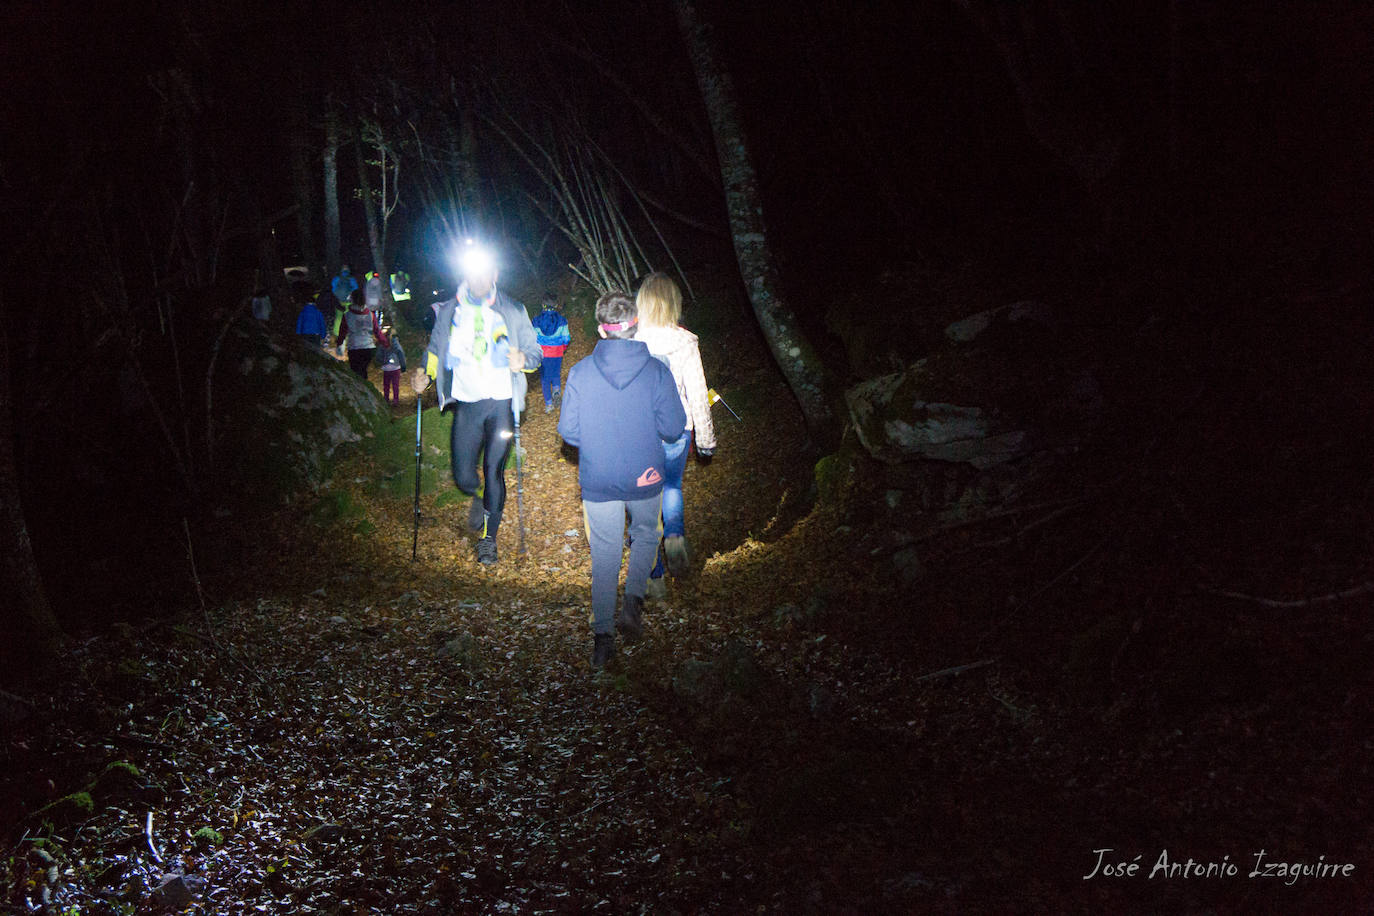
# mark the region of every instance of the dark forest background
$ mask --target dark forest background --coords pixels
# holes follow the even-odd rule
[[[7,4],[3,24],[6,404],[5,441],[39,571],[62,621],[87,619],[94,595],[102,606],[141,606],[159,597],[158,557],[181,563],[180,520],[203,518],[218,474],[202,440],[205,363],[223,327],[259,282],[288,297],[280,268],[298,264],[332,272],[340,256],[363,272],[371,258],[353,136],[385,137],[402,162],[386,257],[436,286],[449,281],[443,252],[458,223],[503,244],[511,280],[548,289],[579,252],[550,222],[548,187],[514,147],[598,151],[648,210],[624,209],[648,239],[647,213],[686,267],[733,261],[707,115],[670,4],[195,3],[89,4]],[[737,88],[784,291],[838,386],[900,364],[924,343],[899,330],[960,283],[994,298],[1043,297],[1107,336],[1105,385],[1142,398],[1130,355],[1141,328],[1167,328],[1157,358],[1177,375],[1315,371],[1325,382],[1315,398],[1361,431],[1374,159],[1369,56],[1374,15],[1364,3],[1262,4],[1148,2],[704,3],[697,7]],[[335,130],[341,227],[339,252],[327,251],[320,173]],[[875,325],[900,329],[865,349],[839,338]],[[890,276],[925,278],[894,294],[876,282]],[[1218,360],[1217,339],[1237,342]]]
[[[91,913],[176,910],[675,912],[1352,912],[1371,895],[1369,815],[1374,501],[1374,71],[1374,4],[1156,0],[297,2],[11,2],[0,9],[0,835],[9,903]],[[662,268],[680,280],[717,404],[720,453],[687,471],[694,569],[646,613],[650,636],[592,674],[581,507],[569,453],[531,394],[523,493],[493,569],[469,557],[467,507],[448,483],[447,420],[406,390],[398,407],[293,332],[297,305],[343,265],[409,272],[413,300],[387,305],[413,358],[426,339],[425,305],[454,291],[453,245],[468,234],[495,245],[503,287],[536,310],[547,296],[566,306],[576,359],[591,351],[596,294]],[[1348,864],[1355,874],[1296,880],[1084,878],[1106,847],[1121,859]],[[920,452],[914,429],[976,431]],[[304,452],[311,433],[314,478],[282,471]],[[259,289],[275,302],[267,323],[249,315]],[[327,452],[336,424],[360,444]]]

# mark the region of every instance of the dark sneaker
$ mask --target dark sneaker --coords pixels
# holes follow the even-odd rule
[[[616,621],[616,627],[619,633],[626,638],[627,642],[635,642],[643,636],[643,623],[642,618],[644,602],[642,597],[627,594],[624,598],[622,610]]]
[[[474,494],[471,499],[469,508],[468,525],[473,532],[480,531],[484,528],[486,519],[486,514],[481,494]]]
[[[491,537],[483,537],[476,542],[475,550],[477,559],[480,564],[487,566],[495,565],[498,561],[498,553],[495,539]]]
[[[594,647],[591,662],[593,668],[603,668],[615,654],[614,634],[594,634]]]
[[[663,547],[668,572],[677,579],[686,576],[690,568],[690,559],[685,536],[670,536],[664,538]]]

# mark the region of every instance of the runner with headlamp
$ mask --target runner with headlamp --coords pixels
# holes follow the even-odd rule
[[[538,371],[542,354],[525,306],[497,289],[498,266],[493,252],[470,241],[464,244],[457,260],[461,283],[454,298],[441,303],[426,352],[425,367],[414,372],[411,381],[417,394],[424,391],[431,377],[436,381],[441,410],[454,404],[451,434],[452,475],[458,489],[473,497],[469,513],[469,526],[477,533],[476,559],[485,566],[498,562],[497,538],[506,496],[504,465],[512,445],[515,410],[522,411],[527,387],[525,374]]]

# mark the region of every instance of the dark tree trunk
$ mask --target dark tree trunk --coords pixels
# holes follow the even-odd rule
[[[317,282],[321,278],[317,275],[326,269],[322,254],[318,249],[314,228],[318,200],[312,165],[314,146],[311,141],[310,125],[303,98],[298,95],[292,103],[290,137],[290,163],[297,207],[296,222],[301,262],[308,266]]]
[[[380,220],[376,204],[372,195],[372,187],[364,154],[361,131],[355,129],[353,146],[356,154],[358,175],[370,246],[373,259],[373,270],[382,276],[383,302],[388,306],[392,304],[389,280],[389,272],[386,260],[385,243],[380,226]]]
[[[465,108],[462,112],[460,134],[460,155],[457,159],[458,173],[461,193],[460,202],[468,220],[484,226],[485,220],[481,177],[477,165],[477,144],[475,126],[476,117],[471,110]]]
[[[839,425],[832,404],[829,383],[819,356],[804,335],[793,312],[782,297],[776,264],[765,229],[758,183],[741,124],[733,82],[718,59],[706,27],[699,21],[693,0],[674,0],[675,11],[711,124],[724,187],[731,236],[738,264],[756,317],[772,353],[801,408],[812,440],[824,447],[838,442]]]
[[[10,637],[0,651],[0,660],[8,669],[26,662],[40,664],[55,656],[60,631],[48,601],[37,567],[20,498],[19,476],[15,458],[14,418],[7,331],[0,321],[0,517],[0,583],[5,599],[0,605],[8,610],[0,612],[0,626]]]
[[[252,199],[254,230],[256,234],[260,285],[269,292],[273,305],[273,323],[282,323],[285,315],[294,317],[291,292],[285,277],[280,251],[277,228],[274,218],[263,215],[260,198],[255,194]]]
[[[340,128],[338,116],[331,100],[328,104],[325,125],[325,144],[323,158],[325,235],[325,250],[324,255],[327,275],[325,282],[339,273],[342,265],[340,217],[339,207],[337,157],[340,144]]]

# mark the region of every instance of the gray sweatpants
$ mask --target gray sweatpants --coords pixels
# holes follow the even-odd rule
[[[617,590],[623,554],[626,512],[629,512],[631,545],[625,588],[626,595],[644,596],[648,577],[654,565],[658,549],[660,530],[660,494],[650,498],[631,501],[583,502],[584,515],[592,559],[592,590],[593,632],[597,634],[613,633]]]

